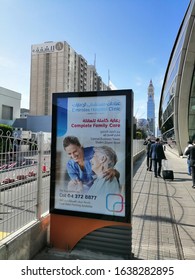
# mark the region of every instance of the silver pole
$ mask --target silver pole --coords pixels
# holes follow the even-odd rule
[[[42,173],[43,159],[44,153],[43,148],[44,136],[43,132],[39,132],[41,133],[38,133],[38,158],[37,175],[37,218],[39,221],[41,217],[42,203],[42,184],[43,182],[42,177]]]

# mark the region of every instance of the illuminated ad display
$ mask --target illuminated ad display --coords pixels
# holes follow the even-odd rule
[[[131,194],[131,179],[132,173],[131,169],[132,121],[133,94],[131,90],[118,90],[114,91],[89,92],[77,93],[53,93],[52,122],[52,138],[51,173],[50,212],[60,214],[102,219],[118,221],[129,222]]]

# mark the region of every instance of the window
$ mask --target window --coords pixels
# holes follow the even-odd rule
[[[2,105],[2,119],[7,120],[13,120],[13,107],[8,106],[4,105]]]

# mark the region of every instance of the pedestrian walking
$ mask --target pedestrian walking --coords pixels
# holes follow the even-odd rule
[[[193,140],[192,146],[189,147],[185,153],[185,155],[189,155],[190,165],[191,168],[192,182],[193,183],[192,188],[194,188],[195,190],[195,140]]]
[[[188,155],[187,158],[187,165],[188,175],[191,175],[191,171],[190,160],[190,155]],[[192,141],[188,141],[188,144],[184,151],[184,156],[186,152],[188,149],[188,148],[192,146]]]
[[[150,148],[150,156],[153,162],[154,172],[154,176],[157,177],[162,177],[161,174],[162,164],[162,160],[167,158],[166,157],[164,151],[163,146],[160,142],[160,139],[158,138],[157,137],[155,143],[152,144]]]
[[[148,139],[147,144],[145,145],[147,145],[146,149],[147,157],[147,170],[152,171],[152,160],[150,156],[150,149],[152,144],[151,139]]]

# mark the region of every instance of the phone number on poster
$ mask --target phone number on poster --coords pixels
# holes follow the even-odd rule
[[[74,198],[77,199],[85,199],[96,200],[97,196],[91,195],[78,194],[66,193],[60,193],[60,197]]]

